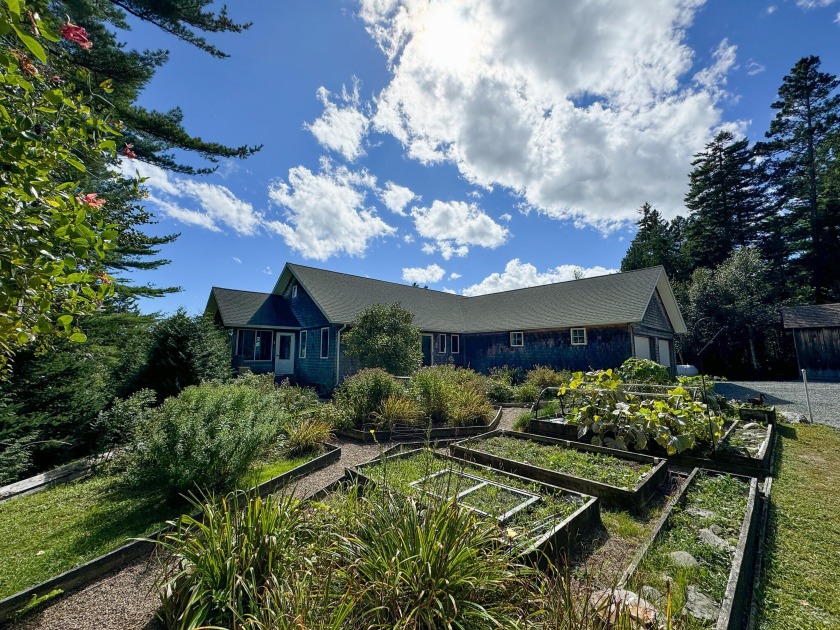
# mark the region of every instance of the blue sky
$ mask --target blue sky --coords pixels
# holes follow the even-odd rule
[[[632,235],[636,209],[647,200],[669,218],[682,213],[691,158],[719,128],[729,128],[756,141],[767,131],[779,82],[801,56],[820,55],[824,71],[840,75],[840,0],[747,1],[647,0],[634,2],[525,0],[272,2],[265,0],[230,5],[232,18],[255,23],[246,33],[209,38],[231,57],[220,61],[141,23],[124,35],[130,47],[170,49],[171,58],[142,95],[141,104],[155,109],[183,108],[186,129],[192,134],[231,145],[264,144],[262,151],[247,160],[224,162],[212,176],[189,178],[128,161],[123,169],[148,176],[149,207],[159,219],[155,233],[182,233],[163,253],[173,263],[153,273],[136,274],[136,280],[183,286],[183,293],[140,304],[144,311],[203,310],[211,285],[270,292],[286,260],[396,282],[418,282],[434,289],[474,294],[572,278],[575,267],[591,275],[618,268]]]

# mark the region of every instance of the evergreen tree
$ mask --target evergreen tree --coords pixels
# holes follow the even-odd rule
[[[683,223],[677,224],[674,230],[662,217],[660,213],[647,202],[639,209],[640,218],[635,222],[639,228],[621,264],[621,270],[626,271],[645,268],[658,265],[663,265],[669,277],[677,277],[681,276],[680,253],[680,248],[675,232],[682,229]]]
[[[758,174],[754,164],[752,152],[747,139],[736,140],[732,132],[722,131],[699,153],[695,155],[690,176],[690,187],[684,203],[691,211],[687,237],[690,241],[694,266],[713,268],[725,261],[737,246],[743,248],[755,244],[762,210],[762,196]]]
[[[820,61],[817,56],[803,57],[785,78],[778,92],[779,99],[770,106],[777,112],[766,135],[768,141],[757,145],[756,150],[766,157],[766,172],[775,214],[784,217],[784,237],[790,249],[789,266],[794,284],[810,284],[814,290],[814,298],[818,303],[840,298],[835,292],[840,284],[840,268],[830,256],[839,250],[837,187],[835,183],[838,175],[836,144],[840,117],[840,95],[836,93],[840,81],[833,75],[819,71]]]

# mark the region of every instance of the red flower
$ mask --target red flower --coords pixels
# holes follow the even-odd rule
[[[76,43],[82,48],[87,50],[93,48],[93,43],[88,39],[88,35],[85,29],[77,25],[72,24],[68,15],[67,22],[60,27],[60,32],[63,38]]]
[[[92,208],[99,208],[107,202],[103,199],[97,199],[98,195],[97,193],[89,193],[83,196],[80,195],[76,197],[77,201],[82,205],[86,205]]]
[[[132,150],[134,145],[132,144],[125,143],[125,146],[121,153],[124,156],[133,159],[137,158],[136,153]]]

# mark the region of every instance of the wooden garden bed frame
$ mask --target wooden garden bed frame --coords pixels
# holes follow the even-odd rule
[[[0,624],[36,598],[41,598],[55,591],[66,592],[92,582],[107,573],[142,556],[149,556],[156,546],[153,540],[157,540],[170,529],[166,527],[148,536],[148,540],[134,540],[112,551],[38,584],[0,600]],[[340,447],[324,443],[325,452],[318,456],[284,473],[266,481],[251,489],[263,496],[271,494],[296,479],[327,466],[339,460],[341,453]]]
[[[479,425],[456,427],[437,427],[425,428],[408,426],[409,422],[405,420],[405,426],[389,431],[351,428],[347,429],[336,429],[335,434],[365,442],[378,442],[382,443],[391,441],[434,442],[445,440],[459,439],[484,433],[496,429],[500,422],[503,408],[499,406],[492,421],[487,425]]]
[[[596,446],[575,441],[563,440],[533,434],[499,430],[457,442],[450,446],[450,452],[453,456],[542,482],[588,495],[599,497],[605,505],[627,508],[640,512],[668,477],[668,467],[665,459],[643,454]],[[652,466],[652,470],[636,483],[632,489],[623,488],[572,474],[555,471],[520,461],[505,458],[481,450],[481,442],[496,437],[504,437],[592,453],[596,453]]]
[[[555,525],[527,548],[518,555],[521,560],[543,566],[547,563],[565,556],[578,540],[602,527],[598,499],[593,497],[507,472],[495,470],[489,467],[433,451],[428,451],[435,458],[448,463],[455,470],[466,468],[491,471],[496,474],[530,484],[539,485],[541,495],[545,493],[559,493],[567,495],[576,495],[582,499],[582,505],[571,514]],[[377,482],[365,474],[364,469],[383,460],[388,461],[413,457],[427,451],[425,449],[414,449],[386,456],[355,467],[346,469],[345,477],[363,486],[376,486]],[[480,477],[481,473],[469,472]]]

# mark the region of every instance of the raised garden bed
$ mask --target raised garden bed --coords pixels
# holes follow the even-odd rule
[[[775,407],[764,408],[754,407],[739,407],[738,411],[740,420],[748,422],[759,422],[765,424],[775,424],[777,420],[777,413]]]
[[[700,468],[733,474],[763,477],[770,474],[770,460],[775,438],[775,424],[746,423],[738,420],[728,424],[715,452],[702,452],[697,449],[669,456],[657,443],[650,446],[646,454],[668,459],[670,465],[688,468]],[[528,426],[528,433],[588,444],[592,438],[592,434],[579,435],[578,426],[567,424],[563,418],[532,419]],[[746,429],[751,424],[757,425]]]
[[[412,426],[406,423],[389,431],[361,428],[336,429],[335,433],[342,436],[367,442],[410,441],[422,442],[427,440],[432,442],[455,439],[478,435],[497,428],[501,419],[502,409],[500,406],[493,420],[487,425],[452,427],[444,426],[427,428]]]
[[[36,598],[40,598],[57,591],[63,592],[88,583],[116,568],[143,555],[150,554],[155,544],[144,540],[130,540],[134,536],[157,539],[166,529],[153,529],[182,512],[177,506],[161,506],[159,501],[132,507],[130,515],[122,514],[122,503],[116,503],[111,511],[93,515],[87,513],[79,515],[86,520],[94,519],[89,526],[82,524],[75,527],[85,527],[84,535],[74,547],[71,554],[53,558],[48,552],[34,555],[45,559],[43,565],[46,570],[60,569],[69,565],[69,569],[40,583],[0,599],[0,623]],[[323,453],[270,478],[257,477],[253,480],[260,483],[254,487],[263,497],[295,479],[333,463],[340,458],[341,448],[327,444]],[[18,501],[37,500],[42,503],[49,499],[48,492],[63,492],[72,501],[76,487],[70,485],[56,487],[33,496],[16,498],[2,504],[3,509],[15,508]],[[44,503],[39,509],[44,513],[58,511],[51,519],[61,525],[51,536],[58,537],[72,526],[72,522],[63,523],[64,497],[52,504]],[[117,529],[112,535],[99,541],[98,546],[90,540],[96,535],[92,530],[103,525],[103,518]],[[28,538],[26,554],[30,548],[36,549],[41,544],[34,535]],[[75,483],[107,483],[110,479],[93,477]],[[91,558],[91,548],[101,550],[99,555]],[[9,593],[9,587],[0,583],[1,592]],[[4,562],[14,561],[4,554]],[[110,488],[103,488],[103,492],[110,492]],[[6,538],[6,544],[15,542]]]
[[[454,499],[460,504],[499,521],[505,535],[518,550],[520,558],[538,563],[560,556],[600,526],[599,504],[596,498],[480,465],[425,449],[416,449],[384,457],[358,467],[347,469],[346,473],[349,478],[363,485],[384,484],[394,490],[426,500]]]
[[[760,511],[757,479],[723,474],[694,469],[669,509],[665,511],[646,543],[642,546],[620,582],[620,586],[637,593],[662,612],[666,605],[666,583],[670,584],[672,614],[675,619],[682,619],[682,628],[695,629],[735,630],[742,627],[749,605],[756,551]]]
[[[521,475],[525,477],[600,498],[605,505],[618,506],[640,511],[666,479],[668,474],[666,460],[651,456],[542,436],[508,431],[494,431],[450,445],[450,453],[457,457]]]

